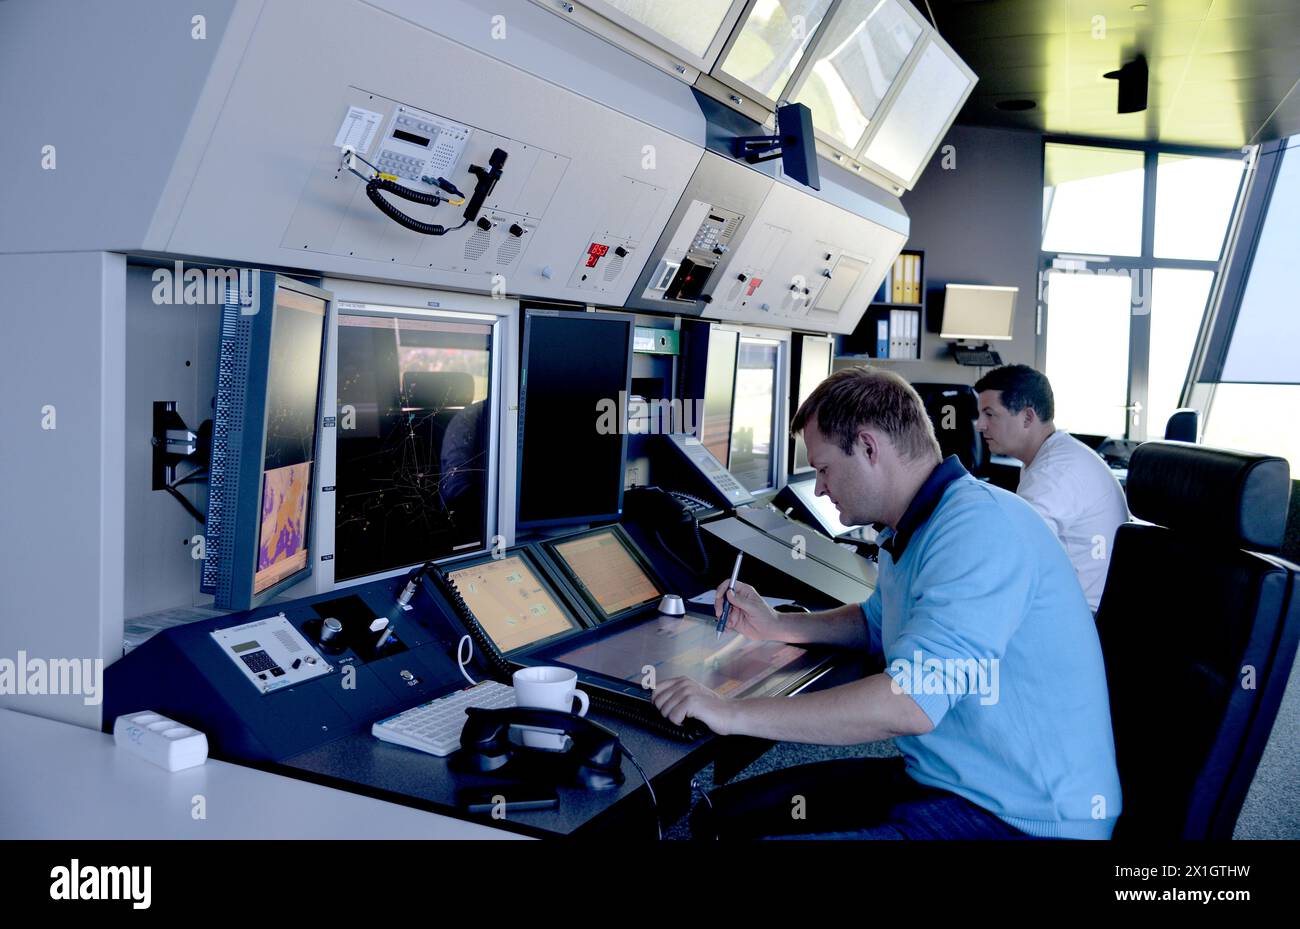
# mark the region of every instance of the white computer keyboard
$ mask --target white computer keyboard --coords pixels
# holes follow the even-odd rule
[[[460,736],[466,720],[466,708],[473,707],[492,709],[516,706],[513,687],[493,681],[483,681],[478,684],[444,696],[372,724],[372,734],[378,739],[440,756],[447,756],[460,747]]]

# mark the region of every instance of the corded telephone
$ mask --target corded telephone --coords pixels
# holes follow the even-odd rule
[[[453,769],[474,772],[494,772],[527,780],[551,783],[571,780],[588,789],[601,790],[620,786],[624,781],[621,764],[623,753],[617,734],[593,720],[560,711],[535,708],[512,707],[499,709],[467,708],[468,718],[461,735],[461,751],[452,756]],[[568,736],[568,748],[561,751],[532,748],[510,738],[511,729],[517,725],[561,732]]]
[[[626,516],[652,530],[661,547],[691,573],[699,575],[707,574],[711,565],[699,528],[699,515],[717,509],[709,503],[691,495],[680,492],[665,490],[658,487],[634,486],[624,492],[624,508]],[[694,564],[681,556],[677,549],[684,546],[693,550]]]

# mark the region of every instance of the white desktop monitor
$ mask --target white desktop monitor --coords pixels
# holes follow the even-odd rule
[[[953,284],[947,284],[945,291],[945,299],[940,339],[954,341],[971,340],[990,341],[1010,341],[1013,337],[1014,310],[1018,291],[1017,287]]]

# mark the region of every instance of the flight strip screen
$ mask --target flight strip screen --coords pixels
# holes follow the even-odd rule
[[[687,676],[725,696],[739,696],[755,689],[779,672],[790,667],[808,655],[804,648],[780,642],[750,640],[735,632],[727,632],[718,640],[713,621],[688,614],[683,617],[659,616],[651,620],[636,623],[616,633],[566,651],[548,650],[550,660],[608,677],[631,682],[644,682],[647,665],[655,667],[655,681],[662,682],[674,677]]]
[[[469,609],[500,651],[505,654],[566,632],[582,628],[579,622],[557,599],[524,558],[518,555],[509,555],[450,571],[447,576]]]
[[[612,529],[557,543],[554,547],[555,552],[590,595],[608,619],[626,610],[658,599],[663,594]]]

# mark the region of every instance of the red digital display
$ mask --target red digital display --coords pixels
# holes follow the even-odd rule
[[[610,246],[594,242],[590,244],[587,254],[588,256],[586,267],[595,267],[599,259],[607,254]]]
[[[764,279],[755,277],[750,279],[746,295],[748,297],[752,296],[762,283]]]

